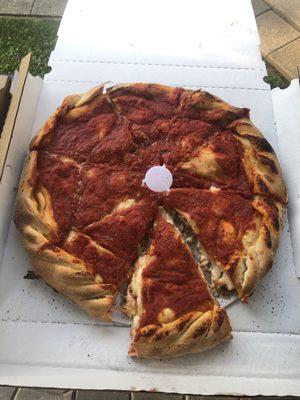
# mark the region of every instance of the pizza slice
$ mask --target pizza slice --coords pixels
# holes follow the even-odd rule
[[[273,258],[277,250],[282,222],[284,209],[283,205],[269,198],[259,197],[248,199],[241,196],[217,189],[212,187],[208,190],[192,189],[172,189],[165,200],[166,207],[174,209],[184,217],[197,236],[199,241],[198,245],[201,256],[201,266],[210,272],[212,284],[218,289],[224,287],[230,291],[235,289],[241,299],[245,300],[253,291],[262,277],[271,267]]]
[[[173,174],[175,186],[180,187],[188,187],[188,186],[208,189],[212,184],[221,189],[231,190],[242,195],[247,196],[252,195],[252,179],[247,173],[245,163],[245,150],[241,142],[229,131],[224,130],[216,133],[215,135],[200,146],[195,148],[193,152],[188,155],[177,165]]]
[[[114,211],[110,214],[82,229],[82,233],[90,237],[99,245],[107,249],[115,254],[119,257],[133,261],[135,260],[138,254],[138,247],[145,237],[148,232],[148,228],[155,217],[157,210],[157,203],[148,198],[137,202],[135,199],[129,199],[119,203]]]
[[[69,255],[77,258],[84,267],[84,270],[77,277],[69,273],[69,275],[52,275],[52,284],[59,292],[63,293],[88,312],[92,317],[110,320],[110,311],[113,304],[116,293],[123,285],[127,283],[131,273],[131,264],[130,259],[116,255],[116,254],[100,245],[88,236],[80,232],[71,231],[61,247]],[[86,282],[79,278],[85,278]],[[76,277],[78,282],[76,286]]]
[[[26,163],[21,180],[15,211],[15,223],[23,233],[23,242],[36,275],[84,309],[93,317],[109,319],[109,314],[116,292],[127,283],[131,273],[133,259],[137,257],[138,246],[147,232],[147,227],[155,215],[157,204],[150,199],[138,201],[133,198],[128,198],[117,183],[122,177],[118,170],[110,183],[116,195],[104,210],[112,213],[95,221],[96,215],[92,215],[92,224],[78,228],[78,221],[89,221],[91,210],[78,207],[84,199],[92,203],[97,191],[92,191],[95,180],[91,179],[90,190],[85,196],[80,194],[80,174],[86,167],[82,167],[75,161],[65,156],[49,154],[45,152],[32,151]],[[106,180],[106,185],[99,185],[104,201],[108,193],[110,185]]]
[[[181,119],[186,118],[207,123],[215,127],[217,134],[210,138],[203,144],[196,145],[193,152],[187,154],[178,164],[174,172],[174,184],[178,187],[187,187],[208,188],[212,184],[222,189],[228,189],[244,196],[259,195],[269,197],[284,204],[287,204],[287,194],[279,163],[272,147],[262,134],[252,123],[249,118],[249,109],[234,107],[215,96],[200,90],[196,91],[184,91],[181,95],[180,104],[176,111],[176,116]]]
[[[131,333],[132,339],[129,355],[139,357],[155,357],[178,356],[188,353],[197,353],[208,349],[231,337],[231,327],[226,313],[211,296],[201,272],[188,246],[170,218],[165,212],[161,212],[155,222],[151,242],[146,254],[140,257],[136,263],[135,270],[128,291],[127,305],[126,310],[133,318]]]
[[[183,89],[179,88],[173,88],[163,85],[136,83],[138,84],[120,85],[116,86],[108,90],[108,94],[113,106],[126,120],[129,125],[132,135],[136,143],[140,146],[149,146],[154,142],[161,139],[165,139],[170,130],[171,123],[171,119],[174,115],[174,112],[179,103],[180,95]]]
[[[132,273],[132,265],[138,254],[139,247],[147,233],[149,225],[155,216],[157,208],[156,203],[148,199],[138,202],[133,199],[129,199],[119,203],[116,208],[112,213],[89,225],[80,231],[72,230],[61,247],[70,254],[80,259],[84,264],[88,273],[94,276],[94,285],[89,288],[78,288],[76,301],[82,307],[86,305],[90,307],[89,313],[95,317],[101,317],[106,319],[110,319],[110,312],[116,293],[124,289]]]
[[[109,214],[118,207],[118,204],[133,199],[140,197],[141,192],[146,191],[142,187],[141,183],[144,176],[138,171],[133,170],[124,166],[96,163],[98,164],[85,164],[81,166],[79,177],[80,182],[79,195],[79,202],[75,217],[77,221],[76,224],[79,226],[86,226],[98,220],[104,216]]]

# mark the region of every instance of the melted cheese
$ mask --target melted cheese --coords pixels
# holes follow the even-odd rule
[[[204,249],[198,241],[198,247],[200,254],[200,266],[208,271],[211,275],[211,281],[217,288],[221,288],[224,287],[229,291],[233,290],[234,286],[231,279],[229,275],[225,270],[210,259],[210,258]]]
[[[183,164],[182,168],[201,175],[208,177],[214,177],[220,175],[220,165],[216,162],[214,153],[211,149],[207,148],[202,148],[199,152],[197,157],[192,158]]]
[[[134,205],[136,204],[136,200],[134,199],[127,199],[119,203],[118,204],[114,209],[114,211],[118,211],[123,210],[129,208]]]
[[[169,308],[164,308],[158,315],[158,321],[161,323],[167,323],[172,322],[175,318],[175,314],[173,310]]]
[[[138,260],[136,264],[136,269],[133,275],[131,283],[131,289],[133,296],[131,300],[135,301],[135,305],[131,304],[132,312],[136,314],[133,315],[133,320],[132,329],[134,333],[138,329],[142,313],[142,273],[144,268],[147,264],[147,260],[148,256],[141,256]]]

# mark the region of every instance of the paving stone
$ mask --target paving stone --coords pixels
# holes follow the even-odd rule
[[[166,393],[148,392],[137,392],[132,394],[133,400],[183,400],[184,398],[184,396],[183,395],[171,394]]]
[[[31,11],[34,1],[35,0],[0,0],[0,14],[8,14],[25,15],[29,15]]]
[[[188,400],[236,400],[240,399],[239,397],[229,396],[206,396],[200,395],[202,396],[196,395],[188,395]],[[255,400],[254,399],[256,400],[256,397],[251,400]],[[242,397],[241,400],[244,400]],[[251,399],[248,399],[246,400],[250,400]]]
[[[255,16],[257,16],[269,10],[270,8],[271,7],[262,0],[252,0],[252,5],[254,10]]]
[[[72,393],[73,392],[64,390],[56,389],[50,389],[30,388],[21,388],[19,393],[16,398],[16,400],[71,400]]]
[[[246,397],[244,396],[239,399],[242,400],[299,400],[300,398],[299,396],[279,396],[281,397],[275,396],[264,396],[260,395],[258,396],[250,397]],[[219,397],[219,400],[221,400],[221,397]]]
[[[0,386],[0,400],[10,400],[12,395],[13,395],[15,389],[14,387]]]
[[[280,14],[297,29],[300,31],[300,4],[299,0],[265,0],[274,10]]]
[[[130,398],[130,394],[129,392],[117,391],[98,391],[82,390],[78,390],[77,400],[129,400]]]
[[[47,16],[62,16],[63,13],[67,3],[67,0],[35,0],[33,8],[31,13],[32,15]]]
[[[300,68],[300,39],[297,39],[289,44],[274,52],[267,57],[267,61],[277,69],[285,78],[289,80],[298,77],[297,72],[297,64]]]
[[[295,39],[300,37],[300,33],[285,21],[279,16],[271,10],[262,14],[256,18],[259,33],[261,42],[261,50],[263,57],[267,57],[270,53],[274,51]]]
[[[239,397],[227,396],[213,396],[195,395],[188,395],[187,398],[187,400],[239,400]],[[252,399],[253,400],[254,400],[254,398]],[[248,400],[250,400],[249,398]],[[255,399],[256,400],[256,397]]]

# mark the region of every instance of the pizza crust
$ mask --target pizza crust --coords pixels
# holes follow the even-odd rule
[[[50,211],[45,218],[42,218],[42,214],[48,206],[45,199],[41,194],[40,201],[40,205],[34,195],[34,187],[36,183],[36,178],[37,158],[38,154],[36,150],[29,153],[29,154],[25,162],[20,180],[19,186],[16,198],[16,202],[14,216],[14,221],[17,229],[23,233],[26,226],[30,226],[38,232],[42,233],[46,237],[50,238],[54,227],[55,230],[57,225],[53,219]],[[42,207],[42,210],[38,209]]]
[[[226,127],[238,135],[240,139],[248,151],[248,158],[252,165],[246,165],[245,167],[253,181],[254,187],[254,193],[265,197],[266,196],[277,199],[279,201],[284,205],[286,205],[288,200],[286,188],[279,163],[275,153],[272,147],[262,134],[252,123],[249,118],[243,118],[234,121]]]
[[[261,214],[262,220],[258,233],[257,239],[253,245],[248,247],[246,255],[242,258],[236,271],[232,278],[240,298],[245,299],[250,296],[264,275],[270,270],[279,244],[280,234],[283,225],[284,211],[284,206],[281,204],[270,199],[262,198],[257,198],[252,203],[253,207]]]
[[[93,274],[87,271],[85,264],[79,259],[71,255],[60,248],[52,245],[48,248],[49,241],[31,225],[23,225],[22,233],[23,231],[22,243],[27,251],[30,262],[36,275],[43,279],[48,284],[77,304],[91,316],[97,318],[101,318],[109,320],[109,310],[113,302],[113,294],[108,293],[107,289],[97,281],[97,277]]]
[[[232,338],[230,324],[227,316],[224,310],[220,309],[216,304],[213,309],[204,313],[198,312],[190,313],[172,322],[165,324],[151,324],[141,329],[140,335],[139,339],[131,344],[129,351],[130,356],[142,358],[151,358],[176,357],[191,353],[199,353],[207,350],[219,344]]]
[[[92,317],[110,320],[109,311],[113,303],[114,295],[109,293],[102,284],[97,281],[97,277],[92,273],[88,272],[84,264],[78,259],[65,252],[61,249],[57,247],[53,249],[46,249],[42,251],[35,249],[32,242],[22,241],[28,252],[30,262],[35,273],[51,286],[78,305]],[[42,239],[37,237],[40,245]]]

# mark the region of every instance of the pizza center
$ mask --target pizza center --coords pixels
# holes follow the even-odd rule
[[[144,179],[142,183],[145,184],[148,188],[154,192],[158,192],[159,193],[168,191],[171,187],[173,181],[173,177],[172,174],[169,169],[167,169],[164,164],[163,166],[156,166],[152,167],[147,171]]]

